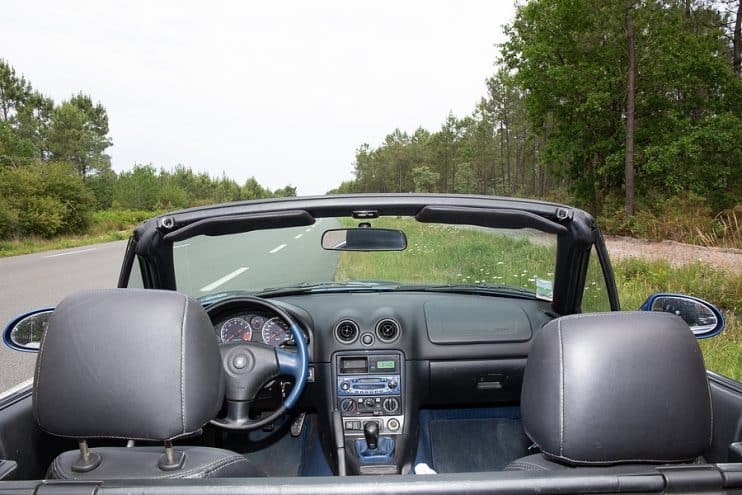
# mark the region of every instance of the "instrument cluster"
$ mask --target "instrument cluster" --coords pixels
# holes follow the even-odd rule
[[[262,313],[244,313],[230,316],[214,325],[215,331],[221,343],[240,341],[247,342],[259,342],[277,347],[295,345],[288,323],[278,316]]]

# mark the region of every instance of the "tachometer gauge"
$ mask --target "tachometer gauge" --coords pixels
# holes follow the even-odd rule
[[[272,345],[277,347],[290,340],[292,336],[288,326],[280,317],[275,317],[268,320],[264,325],[261,332],[263,340],[266,344]]]
[[[250,321],[250,325],[254,331],[260,331],[263,327],[266,321],[266,318],[262,316],[258,315],[252,317]]]
[[[239,317],[235,317],[226,321],[222,324],[220,333],[222,342],[241,341],[249,342],[252,338],[252,330],[249,322],[243,318]]]

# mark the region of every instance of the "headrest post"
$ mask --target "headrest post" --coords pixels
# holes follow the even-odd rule
[[[89,455],[89,450],[87,442],[84,438],[78,441],[82,461],[86,463],[89,462],[90,454]]]
[[[99,466],[101,462],[101,458],[99,454],[90,451],[86,439],[80,439],[78,442],[80,453],[80,457],[71,465],[71,469],[76,472],[85,473],[93,470]]]
[[[166,460],[168,464],[173,464],[174,462],[174,457],[173,446],[171,441],[166,441],[164,442],[165,450]]]
[[[176,452],[173,447],[172,441],[164,441],[165,453],[160,458],[158,462],[158,468],[163,471],[174,471],[182,468],[185,462],[185,452]]]

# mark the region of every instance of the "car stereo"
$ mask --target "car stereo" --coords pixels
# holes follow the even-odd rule
[[[335,357],[335,400],[342,417],[345,435],[362,435],[364,425],[370,421],[378,423],[380,434],[401,434],[404,419],[402,397],[403,380],[402,359],[401,353],[388,351],[383,353],[363,352],[338,353]]]

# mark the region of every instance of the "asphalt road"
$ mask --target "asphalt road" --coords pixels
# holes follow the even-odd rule
[[[338,253],[319,249],[320,238],[324,230],[338,226],[334,220],[326,219],[307,227],[261,231],[257,234],[244,234],[222,237],[194,238],[176,244],[174,248],[178,289],[196,297],[212,293],[237,289],[261,289],[295,284],[301,281],[320,282],[333,280],[338,259]],[[33,309],[54,306],[68,294],[80,290],[116,286],[125,248],[126,241],[108,243],[0,259],[0,325],[2,329],[15,316]],[[32,378],[36,354],[13,351],[0,344],[0,393]]]
[[[4,329],[6,324],[15,316],[33,309],[54,306],[69,293],[79,290],[112,287],[116,286],[127,241],[114,242],[5,258],[0,258],[0,326]],[[33,374],[36,354],[13,351],[0,344],[0,392],[12,387],[30,378]]]
[[[255,290],[293,285],[299,282],[324,282],[333,280],[338,260],[338,252],[326,251],[320,248],[320,237],[327,228],[335,228],[340,224],[330,219],[320,219],[312,226],[270,230],[220,237],[197,237],[174,244],[174,258],[178,290],[197,297],[211,293],[238,289]]]

